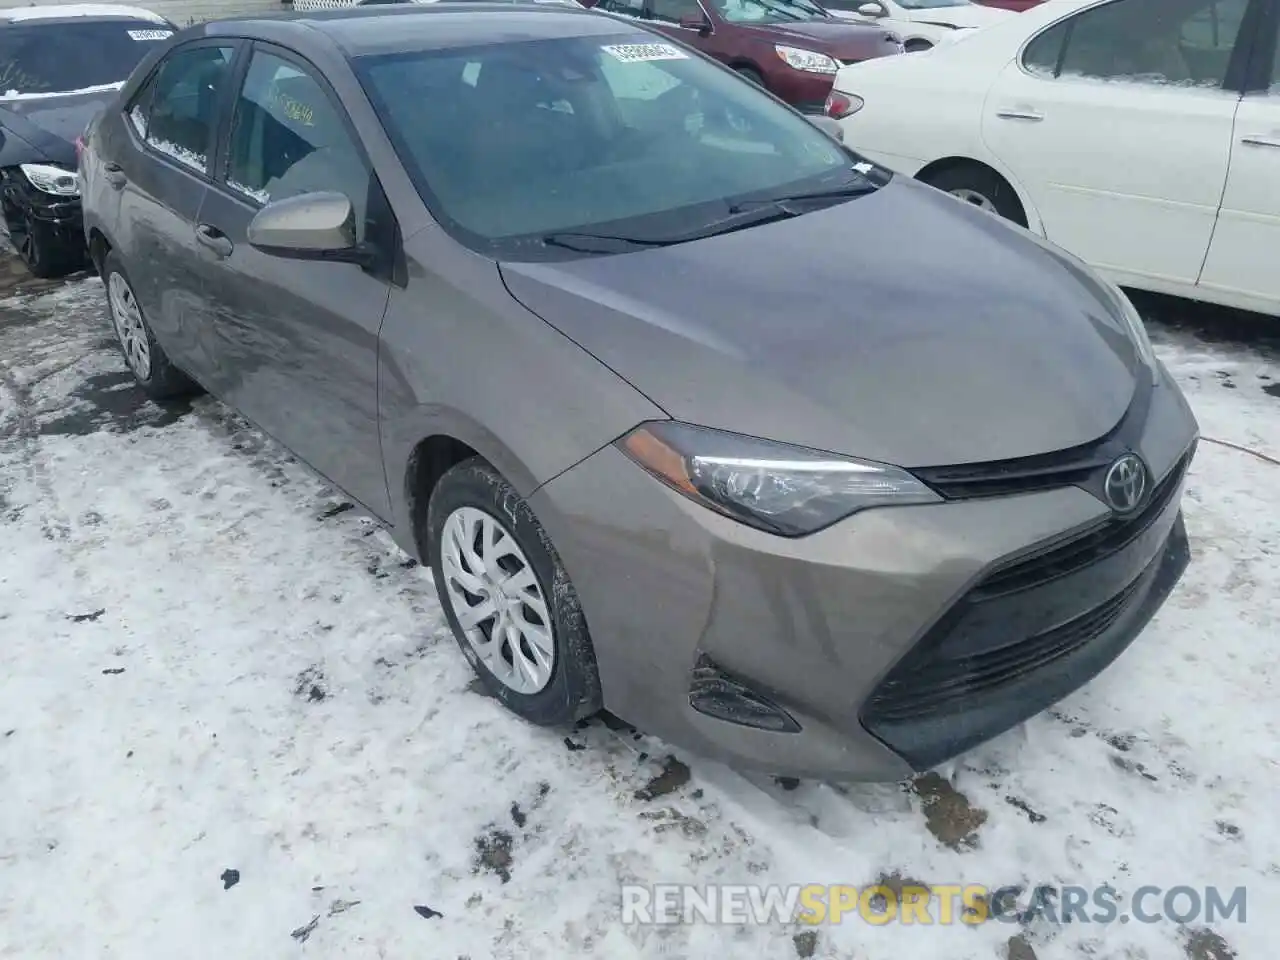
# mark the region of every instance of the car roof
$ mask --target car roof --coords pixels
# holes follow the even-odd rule
[[[102,19],[126,19],[155,22],[166,26],[171,25],[164,17],[152,11],[140,7],[112,4],[53,4],[55,5],[22,7],[0,10],[0,24],[50,20],[63,20],[83,18]]]
[[[605,14],[554,4],[518,4],[478,0],[474,2],[354,6],[331,10],[216,21],[206,26],[206,35],[254,36],[295,43],[301,51],[311,46],[318,31],[350,57],[534,40],[586,36],[609,36],[638,29]]]

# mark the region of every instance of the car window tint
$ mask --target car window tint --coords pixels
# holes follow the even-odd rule
[[[601,0],[595,8],[612,13],[639,18],[643,17],[644,0]]]
[[[263,203],[312,192],[337,191],[349,198],[356,213],[357,231],[363,231],[370,176],[367,167],[332,100],[314,77],[291,62],[261,51],[255,52],[236,103],[227,157],[226,185],[254,202]]]
[[[219,95],[229,75],[229,68],[235,52],[233,47],[202,46],[194,48],[178,50],[163,62],[153,82],[149,112],[143,113],[141,107],[131,113],[132,123],[154,149],[189,167],[204,172],[208,164],[208,154],[217,118]]]
[[[1278,37],[1275,46],[1272,65],[1270,84],[1268,92],[1274,94],[1280,94],[1280,37]]]
[[[1060,75],[1126,81],[1147,84],[1216,88],[1223,86],[1231,56],[1249,0],[1116,0],[1103,6],[1091,8],[1074,17],[1061,64]]]
[[[650,11],[651,19],[675,24],[686,18],[701,18],[705,15],[696,0],[651,0]]]
[[[1042,76],[1054,76],[1057,72],[1069,25],[1065,23],[1059,23],[1035,37],[1025,48],[1023,56],[1023,66],[1031,73]]]
[[[164,24],[146,20],[81,18],[77,21],[42,22],[38,21],[9,24],[0,29],[0,99],[49,95],[89,89],[123,82],[146,54],[172,36],[174,31]]]

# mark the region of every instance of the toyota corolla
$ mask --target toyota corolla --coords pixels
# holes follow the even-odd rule
[[[255,422],[382,520],[403,549],[429,562],[443,609],[461,649],[488,688],[515,713],[537,724],[566,724],[604,707],[650,732],[740,765],[795,775],[891,779],[937,763],[1013,726],[1090,680],[1127,648],[1166,599],[1189,560],[1179,502],[1198,427],[1125,296],[1067,255],[998,218],[865,161],[818,126],[722,66],[633,22],[552,6],[434,4],[213,23],[189,29],[140,69],[89,132],[81,163],[87,233],[125,359],[141,387],[159,400],[204,387]]]

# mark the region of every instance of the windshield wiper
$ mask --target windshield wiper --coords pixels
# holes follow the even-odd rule
[[[663,239],[655,239],[576,232],[557,232],[540,238],[545,245],[560,247],[578,252],[603,254],[623,252],[636,248],[659,247],[680,241]]]
[[[738,213],[753,209],[776,204],[798,203],[810,201],[827,200],[837,201],[865,195],[880,189],[874,183],[869,182],[859,185],[774,197],[741,200],[730,208],[732,213]]]
[[[688,242],[801,215],[802,211],[790,209],[783,203],[775,203],[771,206],[753,206],[742,209],[731,208],[730,215],[685,232],[655,237],[636,237],[575,232],[562,232],[550,234],[541,238],[544,244],[561,247],[581,252],[600,254],[627,252],[636,248],[648,248],[663,247]]]

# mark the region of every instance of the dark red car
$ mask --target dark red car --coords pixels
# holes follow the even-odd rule
[[[585,0],[585,5],[620,16],[637,19],[717,59],[805,113],[821,113],[833,84],[835,72],[842,65],[899,53],[903,50],[900,38],[890,30],[836,19],[811,0]]]

